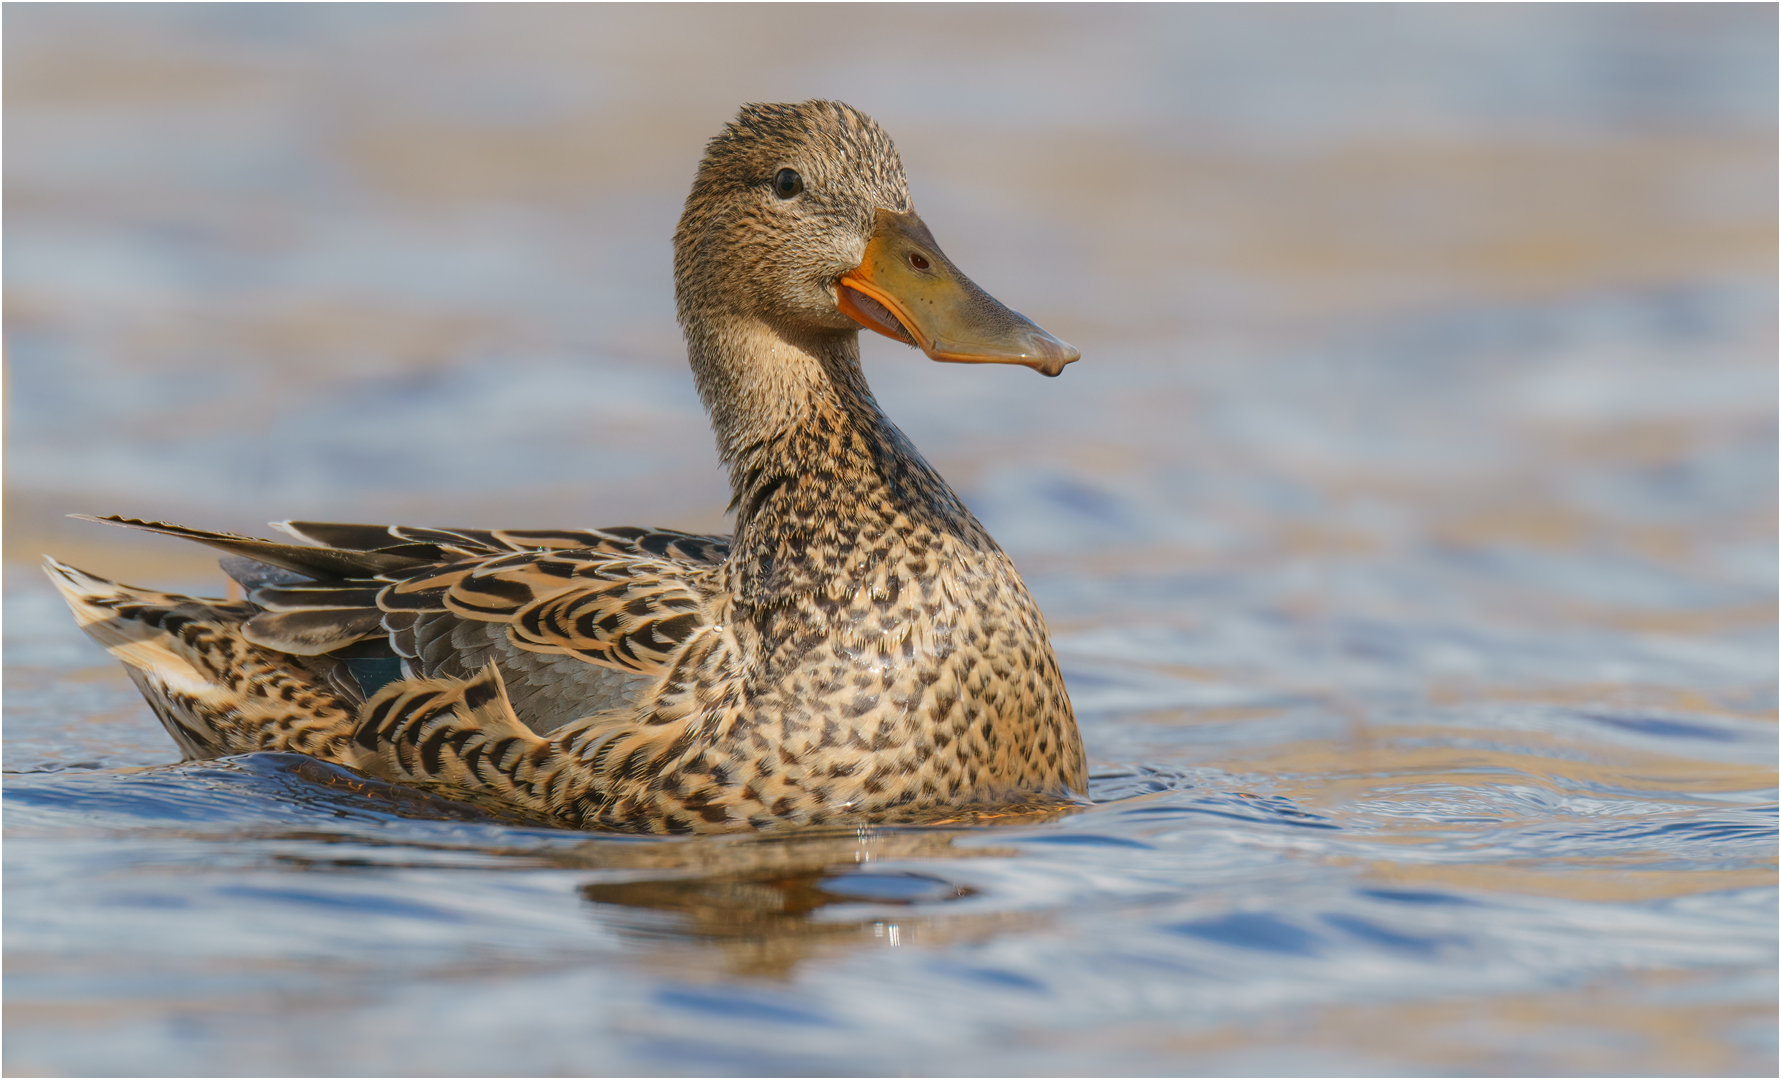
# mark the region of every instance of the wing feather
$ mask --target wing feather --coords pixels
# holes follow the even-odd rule
[[[664,560],[612,557],[587,550],[512,556],[477,563],[472,570],[417,579],[388,586],[379,602],[387,610],[443,610],[465,620],[506,624],[511,643],[526,651],[565,654],[632,672],[651,674],[661,671],[681,644],[705,622],[702,599],[687,581],[688,567]]]
[[[351,611],[335,609],[260,612],[242,624],[241,635],[251,643],[283,653],[299,656],[320,656],[354,644],[380,628],[381,614],[374,609]]]
[[[278,612],[311,610],[376,609],[377,597],[384,587],[379,582],[304,582],[299,583],[261,586],[248,592],[248,600],[267,610]]]
[[[510,704],[527,725],[554,726],[594,708],[618,708],[666,670],[681,647],[711,621],[699,580],[727,558],[729,538],[647,528],[490,530],[290,521],[274,525],[297,539],[326,546],[308,547],[114,516],[95,520],[197,540],[228,552],[227,566],[259,610],[243,623],[242,635],[252,643],[294,656],[370,660],[399,657],[411,678],[468,678],[492,662],[510,682]]]

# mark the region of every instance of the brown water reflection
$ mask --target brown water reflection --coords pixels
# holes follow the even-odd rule
[[[738,976],[789,979],[798,965],[863,949],[910,947],[936,948],[1038,929],[1050,921],[1044,914],[1021,912],[947,913],[943,906],[977,894],[970,887],[912,870],[873,872],[872,862],[970,858],[1012,858],[1016,849],[956,848],[951,835],[863,833],[851,836],[807,838],[684,852],[684,876],[595,882],[580,888],[587,901],[607,907],[600,917],[660,946],[644,952],[650,964],[702,982]]]
[[[366,857],[364,838],[301,832],[268,832],[225,839],[305,847],[309,853],[279,855],[278,863],[308,872],[349,871],[370,868],[421,870],[452,866],[467,857],[492,858],[496,868],[513,873],[556,868],[595,872],[597,878],[577,888],[596,920],[634,938],[642,963],[699,982],[735,977],[789,979],[800,964],[863,949],[934,947],[1035,930],[1051,921],[1044,913],[1015,911],[947,912],[946,905],[978,895],[976,889],[906,866],[936,860],[1016,858],[1019,848],[956,844],[963,831],[862,828],[855,830],[809,830],[787,835],[635,842],[594,840],[566,846],[425,845],[406,840]],[[445,806],[427,817],[463,817],[463,810]],[[425,808],[411,800],[398,806],[401,813],[425,813]],[[398,788],[373,794],[375,801],[402,798]],[[342,846],[355,850],[330,857],[328,848]]]

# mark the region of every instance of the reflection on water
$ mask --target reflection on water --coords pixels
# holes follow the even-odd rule
[[[684,962],[713,976],[789,978],[799,964],[827,954],[843,954],[861,947],[934,945],[1016,931],[1034,920],[1019,913],[979,913],[950,917],[941,905],[976,895],[976,890],[932,874],[905,870],[880,872],[869,867],[870,859],[918,860],[972,856],[973,852],[952,849],[951,837],[877,832],[853,837],[800,841],[790,860],[778,852],[761,861],[768,865],[739,868],[723,858],[701,858],[681,871],[689,876],[590,882],[580,892],[591,903],[605,906],[598,917],[626,932],[648,939],[693,938],[702,946]],[[755,863],[758,851],[747,851],[740,862]],[[982,857],[1016,855],[1007,850],[978,854]]]
[[[213,7],[7,9],[6,1072],[22,1074],[1048,1074],[1772,1074],[1776,1067],[1774,9],[1757,6],[1016,9]],[[118,512],[256,532],[269,517],[722,528],[723,490],[674,328],[666,243],[697,149],[738,102],[826,94],[874,112],[899,140],[924,217],[985,285],[1086,350],[1061,380],[929,364],[868,342],[867,369],[882,403],[1013,553],[1047,613],[1094,765],[1091,803],[842,830],[670,839],[568,833],[282,754],[183,764],[121,671],[83,639],[31,564],[42,550],[142,584],[219,591],[222,578],[201,552],[69,526],[64,512]]]

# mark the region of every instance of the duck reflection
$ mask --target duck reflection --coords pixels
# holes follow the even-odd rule
[[[609,878],[584,884],[580,890],[598,920],[639,941],[659,946],[645,951],[644,961],[679,969],[682,975],[785,977],[806,960],[855,950],[957,942],[1035,926],[1047,916],[1026,912],[989,911],[978,890],[947,875],[943,864],[952,860],[1014,857],[1017,849],[990,845],[957,846],[961,837],[983,835],[980,829],[895,827],[813,832],[642,845],[592,841],[581,855],[608,868]],[[1021,816],[1023,825],[1065,812],[1053,809]],[[655,863],[647,877],[624,867],[644,861]],[[1011,815],[974,815],[985,825]]]
[[[587,872],[579,891],[594,919],[636,942],[642,962],[673,969],[677,977],[694,980],[740,976],[784,978],[806,960],[854,950],[972,941],[1043,924],[1049,915],[995,910],[996,900],[945,872],[957,860],[1014,858],[1019,849],[984,842],[998,827],[1038,825],[1084,809],[1083,803],[1057,802],[934,809],[888,823],[881,818],[852,825],[673,838],[548,830],[548,840],[525,819],[413,788],[390,784],[299,755],[256,753],[226,760],[224,768],[249,772],[298,801],[339,811],[368,811],[407,819],[459,821],[495,829],[480,841],[377,836],[356,829],[343,833],[277,830],[258,836],[356,849],[352,855],[282,852],[277,861],[316,870],[463,865],[466,858],[516,872],[549,869]]]

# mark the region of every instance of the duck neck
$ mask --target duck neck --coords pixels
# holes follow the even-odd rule
[[[964,542],[968,547],[994,551],[995,545],[956,495],[876,405],[860,368],[857,331],[828,332],[797,338],[756,320],[688,326],[689,350],[699,389],[713,422],[721,458],[729,470],[736,521],[735,549],[743,592],[768,602],[776,592],[833,589],[837,578],[858,576],[856,552],[885,553]]]

